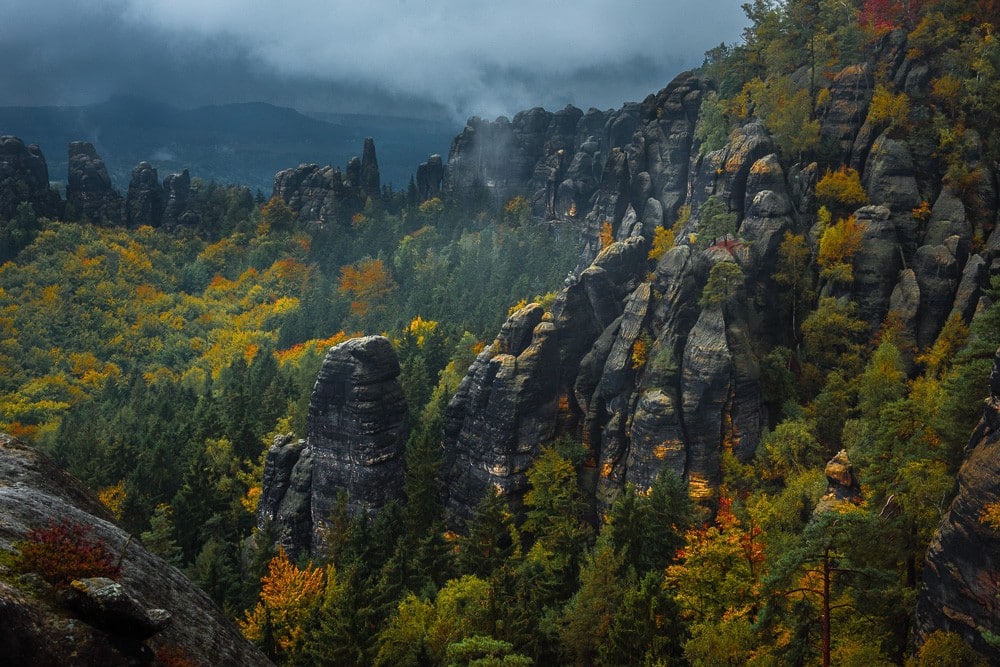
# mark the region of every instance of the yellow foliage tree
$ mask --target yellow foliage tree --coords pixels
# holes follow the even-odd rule
[[[821,277],[843,283],[849,283],[853,281],[853,274],[851,264],[851,260],[861,244],[865,228],[864,223],[858,223],[853,215],[827,228],[820,240],[817,260],[821,268]]]
[[[121,520],[123,513],[124,505],[127,495],[124,480],[121,480],[115,484],[98,490],[98,500],[109,510],[116,520]]]
[[[606,220],[602,223],[599,237],[601,250],[606,249],[613,241],[613,229],[610,221]]]
[[[861,182],[860,175],[857,170],[842,166],[837,171],[828,170],[816,185],[815,194],[820,203],[829,208],[834,215],[845,216],[868,202],[868,197]]]
[[[869,122],[879,127],[891,129],[903,128],[908,124],[910,108],[909,99],[905,92],[894,95],[884,86],[880,84],[875,88],[869,108],[868,117]]]
[[[654,232],[653,242],[648,254],[648,259],[652,261],[656,261],[666,253],[674,244],[675,240],[675,233],[673,229],[669,229],[662,227],[658,227]]]
[[[301,570],[289,560],[283,549],[279,549],[279,553],[270,561],[268,572],[261,580],[262,586],[259,599],[252,611],[248,610],[239,624],[242,632],[251,641],[259,642],[272,636],[277,646],[290,663],[294,663],[304,644],[306,627],[324,592],[325,573],[323,569],[309,565]]]

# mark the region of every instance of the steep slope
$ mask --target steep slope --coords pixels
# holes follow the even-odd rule
[[[721,150],[703,151],[696,137],[700,105],[711,90],[711,83],[688,72],[642,103],[598,118],[569,109],[554,115],[535,110],[491,124],[474,119],[453,144],[445,185],[453,192],[483,184],[501,199],[517,190],[529,193],[536,214],[576,222],[583,246],[580,265],[548,314],[534,304],[513,315],[495,342],[480,354],[448,408],[445,431],[445,493],[450,521],[462,526],[487,488],[496,486],[516,501],[526,489],[524,472],[542,443],[565,434],[586,444],[593,497],[605,509],[627,482],[646,487],[661,469],[670,468],[687,479],[694,497],[711,504],[721,479],[721,461],[726,450],[748,461],[771,418],[763,397],[760,361],[776,344],[793,345],[795,333],[774,279],[786,233],[803,235],[815,257],[824,228],[816,228],[818,163],[790,163],[764,124],[752,117],[734,130]],[[973,223],[967,197],[934,177],[925,159],[914,159],[911,144],[865,120],[873,89],[873,68],[914,96],[926,96],[927,78],[909,75],[927,66],[906,49],[905,36],[896,32],[882,43],[873,61],[845,68],[830,84],[831,101],[820,121],[820,134],[842,147],[843,159],[858,164],[869,204],[854,212],[862,234],[858,249],[847,258],[852,280],[820,279],[817,291],[845,308],[852,304],[871,337],[891,313],[921,350],[933,344],[951,312],[969,321],[996,266],[998,236],[992,225],[997,209],[995,175],[988,163],[976,162],[981,185]],[[599,183],[582,188],[564,181],[559,160],[573,162],[592,140],[606,158]],[[673,228],[675,244],[654,262],[646,258],[657,230]],[[926,226],[914,213],[922,201],[934,202]],[[810,268],[802,267],[802,281],[815,281]],[[603,127],[588,137],[581,127]]]
[[[997,641],[1000,629],[1000,530],[984,517],[986,510],[1000,503],[1000,350],[998,350],[989,382],[990,395],[985,402],[983,417],[970,439],[966,457],[958,476],[958,492],[929,546],[923,573],[924,585],[917,605],[916,632],[919,644],[935,630],[957,632],[968,644],[995,664],[1000,661],[1000,645]]]
[[[121,585],[142,609],[166,610],[170,622],[144,645],[126,630],[124,622],[104,612],[86,613],[67,606],[51,589],[4,569],[0,581],[0,653],[10,665],[149,664],[155,652],[161,660],[173,655],[198,664],[239,666],[271,664],[256,648],[244,639],[207,595],[175,568],[145,550],[141,544],[112,523],[106,509],[75,480],[62,473],[48,458],[4,433],[0,438],[0,549],[11,550],[12,544],[25,539],[29,530],[65,521],[84,526],[92,537],[108,546],[121,560]]]

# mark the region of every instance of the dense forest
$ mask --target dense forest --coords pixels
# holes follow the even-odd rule
[[[1000,279],[995,278],[972,319],[955,312],[925,345],[892,316],[875,329],[860,318],[849,288],[865,225],[852,214],[870,197],[855,167],[819,130],[834,76],[855,63],[871,63],[876,81],[865,124],[911,147],[924,200],[912,210],[913,225],[926,225],[943,182],[961,197],[973,228],[972,252],[983,250],[995,229],[995,209],[982,205],[982,165],[1000,163],[1000,52],[994,34],[996,1],[756,0],[743,5],[750,23],[739,43],[710,50],[701,71],[716,86],[699,113],[697,135],[704,155],[725,145],[734,129],[757,118],[775,140],[783,167],[812,164],[816,175],[808,233],[785,233],[770,277],[779,290],[784,328],[758,357],[770,423],[750,460],[723,453],[724,482],[714,503],[693,500],[685,481],[667,470],[647,489],[630,485],[597,517],[580,487],[586,449],[571,437],[547,442],[530,468],[522,507],[512,508],[501,495],[487,494],[463,533],[448,532],[437,486],[444,409],[474,358],[515,308],[535,300],[548,310],[582,251],[574,220],[540,221],[526,194],[497,203],[487,193],[426,198],[387,189],[338,221],[305,226],[281,198],[262,201],[245,188],[199,183],[201,224],[182,231],[98,225],[37,217],[28,203],[0,227],[0,429],[33,444],[86,484],[145,546],[190,575],[277,664],[476,665],[987,664],[954,634],[936,633],[919,648],[913,642],[914,611],[926,548],[952,497],[965,445],[982,411],[983,387],[1000,339]],[[404,502],[368,516],[336,512],[325,559],[291,561],[254,519],[266,450],[280,433],[305,434],[309,396],[326,349],[353,336],[385,334],[397,348],[410,417]],[[737,243],[734,213],[713,197],[701,207],[698,234],[682,235],[691,210],[647,241],[649,271],[676,244],[705,247]],[[877,69],[892,39],[927,64],[928,96],[915,100]],[[743,279],[734,262],[715,264],[700,297],[703,307],[728,301]],[[630,353],[634,369],[670,361],[646,355],[650,341],[638,340]],[[1000,510],[994,507],[981,520],[996,529]],[[984,628],[984,640],[997,647],[1000,638]],[[837,489],[827,480],[848,471]]]

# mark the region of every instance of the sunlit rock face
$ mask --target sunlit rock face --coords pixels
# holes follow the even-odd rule
[[[983,519],[983,512],[987,507],[1000,502],[1000,349],[989,382],[990,394],[985,403],[983,418],[973,433],[968,446],[967,455],[958,475],[958,492],[929,545],[923,572],[923,585],[917,606],[915,631],[920,644],[935,630],[955,631],[974,649],[989,659],[990,664],[1000,664],[1000,647],[986,639],[984,633],[1000,634],[1000,615],[996,612],[1000,592],[1000,531]]]

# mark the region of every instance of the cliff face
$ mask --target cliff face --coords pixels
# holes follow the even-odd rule
[[[722,149],[704,152],[695,137],[699,106],[711,86],[693,74],[684,74],[641,104],[598,116],[569,109],[554,115],[534,110],[489,124],[474,118],[454,143],[444,186],[453,192],[483,184],[501,197],[518,188],[531,192],[536,215],[550,216],[553,191],[556,218],[571,204],[558,198],[570,192],[583,247],[580,264],[547,314],[534,304],[512,315],[495,341],[480,354],[448,407],[444,434],[446,507],[451,524],[461,528],[485,490],[492,485],[517,502],[526,489],[525,470],[541,445],[563,434],[582,441],[589,452],[584,473],[597,508],[607,507],[629,481],[644,488],[666,467],[687,479],[693,496],[711,506],[721,479],[720,461],[727,449],[744,461],[752,457],[769,414],[762,398],[759,359],[777,344],[785,344],[774,274],[786,231],[816,240],[813,189],[820,174],[816,163],[781,168],[774,141],[761,123],[752,121],[734,130]],[[820,132],[858,165],[871,203],[855,212],[865,229],[860,249],[852,258],[852,285],[820,285],[822,295],[851,297],[872,334],[891,311],[922,348],[932,345],[951,311],[972,319],[990,274],[997,271],[996,231],[987,243],[975,245],[973,236],[988,231],[998,209],[994,173],[982,164],[985,185],[977,203],[978,222],[949,185],[928,179],[928,165],[912,156],[907,145],[864,121],[873,88],[869,63],[847,68],[835,80]],[[887,40],[880,60],[906,91],[928,85],[902,44]],[[578,163],[582,136],[604,160],[599,180],[583,189],[576,181],[552,190],[551,183],[564,184],[563,165]],[[736,218],[730,233],[707,238],[702,216],[710,197]],[[656,229],[674,227],[675,245],[654,262],[646,258]],[[702,300],[713,267],[728,263],[718,273],[734,277],[715,298]],[[911,211],[922,201],[934,202],[930,222],[920,225]],[[682,205],[691,213],[676,227]]]
[[[46,591],[45,585],[6,573],[0,584],[0,654],[9,665],[66,665],[89,664],[118,665],[150,664],[154,654],[182,656],[194,664],[234,666],[271,664],[255,647],[245,640],[210,599],[181,572],[145,550],[141,544],[111,522],[106,510],[75,480],[62,473],[49,459],[5,434],[0,436],[0,550],[26,538],[28,531],[65,520],[88,528],[91,537],[101,541],[121,558],[120,589],[108,581],[88,578],[70,590],[91,592],[83,597],[64,599]],[[107,603],[102,607],[95,603],[103,598]]]
[[[648,200],[656,201],[650,220],[666,220],[670,225],[684,197],[693,131],[702,94],[707,90],[707,83],[692,74],[681,75],[664,90],[638,104],[628,104],[616,111],[591,109],[586,112],[572,106],[553,113],[537,108],[518,113],[512,120],[502,117],[492,122],[474,116],[452,143],[444,183],[446,193],[460,195],[484,187],[499,204],[516,195],[528,195],[535,215],[549,219],[582,219],[603,198],[607,202],[606,186],[612,186],[606,174],[614,150],[627,151],[628,171],[637,178],[629,195],[641,220]],[[602,212],[603,218],[615,218],[616,226],[624,213],[624,205],[615,217]],[[613,167],[621,177],[624,163]]]
[[[348,340],[330,349],[319,373],[310,401],[307,441],[293,441],[290,437],[278,438],[269,451],[265,463],[263,489],[257,513],[258,526],[262,528],[270,521],[278,528],[279,541],[294,559],[301,553],[322,554],[325,542],[325,531],[342,493],[346,494],[347,513],[374,512],[393,500],[402,500],[404,451],[408,435],[407,406],[398,378],[400,371],[398,359],[390,342],[380,335]]]
[[[1000,648],[994,639],[1000,634],[1000,530],[986,521],[982,516],[987,507],[1000,503],[1000,350],[998,350],[989,383],[990,395],[985,402],[983,417],[970,439],[965,460],[958,475],[958,492],[929,546],[923,572],[923,587],[917,604],[916,633],[919,644],[935,630],[956,632],[974,649],[995,664],[1000,663]],[[994,642],[987,641],[983,632],[992,633]]]

